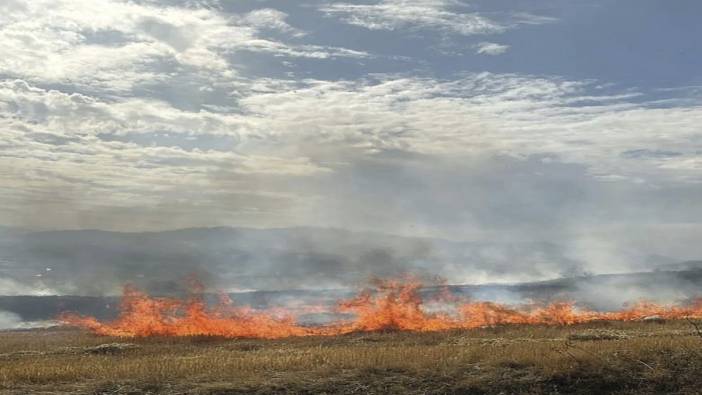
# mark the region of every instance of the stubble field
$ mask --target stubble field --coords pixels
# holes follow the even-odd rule
[[[702,387],[702,338],[692,322],[683,320],[664,322],[601,322],[562,327],[536,326],[508,326],[471,330],[423,333],[394,332],[353,334],[331,337],[307,337],[272,340],[227,339],[208,337],[123,339],[96,336],[79,330],[64,328],[0,332],[0,393],[172,394],[305,393],[375,394],[550,393],[698,393]]]

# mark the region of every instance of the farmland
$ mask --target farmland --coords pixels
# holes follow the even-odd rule
[[[593,322],[568,326],[508,325],[477,329],[428,332],[377,332],[318,337],[311,336],[276,339],[229,339],[207,336],[181,337],[112,338],[64,327],[35,330],[0,332],[0,392],[10,394],[40,393],[133,394],[337,393],[346,394],[384,393],[435,394],[456,393],[696,393],[702,372],[702,340],[693,321],[677,320],[662,322]]]

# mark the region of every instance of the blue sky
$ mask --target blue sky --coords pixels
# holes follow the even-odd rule
[[[202,226],[321,226],[470,240],[551,240],[568,246],[574,255],[600,269],[613,260],[632,262],[649,255],[689,259],[702,256],[698,243],[690,243],[702,229],[702,131],[702,69],[700,3],[696,1],[603,1],[413,0],[317,1],[7,0],[0,4],[0,201],[0,224],[32,228],[95,228],[132,231]]]
[[[702,29],[697,18],[702,9],[702,5],[694,1],[665,2],[657,1],[568,1],[504,1],[436,2],[457,13],[476,13],[506,24],[513,23],[525,14],[545,19],[514,28],[482,34],[463,35],[437,25],[413,21],[400,28],[386,29],[364,29],[352,24],[340,25],[338,18],[319,12],[319,8],[329,7],[331,3],[297,2],[246,2],[223,5],[224,9],[241,12],[249,12],[261,6],[276,8],[289,13],[288,22],[309,32],[301,41],[349,48],[385,56],[377,62],[368,62],[363,65],[354,62],[340,67],[318,66],[319,70],[310,71],[313,65],[307,64],[300,71],[336,78],[357,77],[369,72],[407,72],[408,68],[438,76],[448,76],[465,71],[556,75],[571,79],[594,79],[620,84],[620,88],[633,87],[650,89],[695,86],[701,84],[699,46],[694,37],[702,36]],[[471,47],[485,41],[510,46],[501,56],[485,56],[476,53]],[[408,57],[407,62],[391,62],[392,57]],[[347,2],[356,5],[371,4],[366,2]],[[349,14],[335,14],[343,18]],[[270,67],[281,66],[275,62]]]

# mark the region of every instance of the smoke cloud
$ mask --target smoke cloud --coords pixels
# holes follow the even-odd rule
[[[9,329],[15,329],[21,326],[22,322],[21,318],[16,314],[9,312],[4,311],[0,311],[0,330]]]

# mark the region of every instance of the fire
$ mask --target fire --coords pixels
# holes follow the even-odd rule
[[[228,298],[220,297],[220,302],[213,308],[208,308],[202,297],[196,295],[184,300],[172,298],[153,298],[129,285],[124,288],[118,320],[108,323],[103,323],[92,317],[83,317],[71,314],[64,314],[59,318],[64,324],[87,328],[99,335],[126,337],[171,336],[191,336],[204,335],[230,337],[265,338],[274,338],[307,335],[306,329],[296,325],[292,317],[278,317],[273,314],[262,314],[245,307],[241,308],[234,307]]]
[[[195,281],[191,286],[192,294],[185,299],[153,297],[131,286],[124,287],[119,318],[111,322],[101,322],[94,318],[65,313],[59,318],[63,324],[85,328],[99,335],[123,337],[173,336],[218,336],[230,338],[265,338],[269,339],[299,336],[329,336],[349,333],[391,330],[414,331],[436,331],[454,329],[467,329],[508,324],[569,325],[601,320],[620,321],[631,321],[653,316],[665,319],[702,318],[702,298],[687,306],[667,306],[643,302],[617,312],[599,312],[579,309],[572,303],[554,303],[543,306],[513,307],[497,303],[461,301],[444,291],[432,300],[424,300],[420,294],[422,284],[415,280],[376,280],[373,288],[365,290],[352,299],[339,301],[332,311],[349,315],[353,318],[322,325],[309,326],[298,323],[294,314],[285,309],[257,310],[247,307],[238,307],[224,294],[215,306],[208,306],[203,297],[203,288]],[[449,307],[448,311],[431,312],[427,307],[433,301]],[[300,311],[325,312],[329,310],[323,306],[307,306]]]

